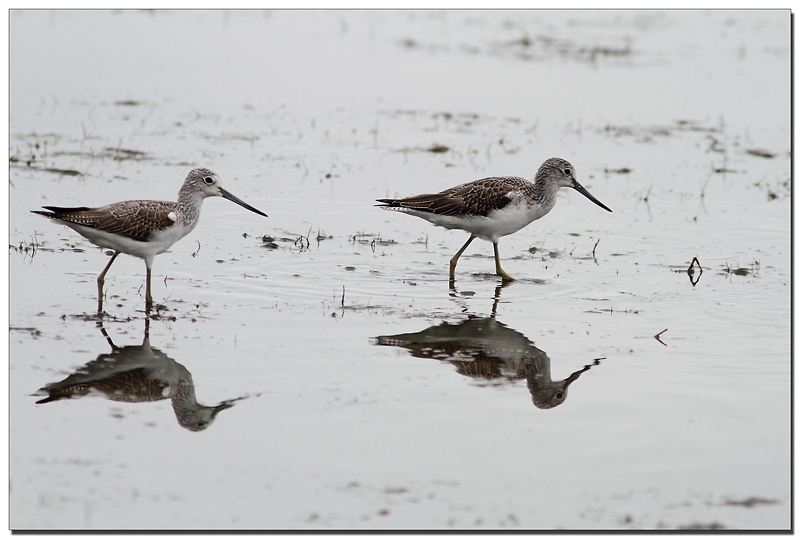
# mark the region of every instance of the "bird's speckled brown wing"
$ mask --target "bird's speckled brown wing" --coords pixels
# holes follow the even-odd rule
[[[477,180],[451,188],[436,194],[424,194],[401,199],[378,199],[378,201],[384,203],[386,207],[405,208],[433,213],[446,216],[486,216],[491,212],[505,207],[514,197],[509,195],[519,189],[517,182],[525,182],[521,178],[507,177],[491,177]]]
[[[162,230],[176,224],[168,215],[174,210],[174,203],[157,201],[139,201],[122,202],[99,208],[89,208],[85,207],[71,208],[44,206],[49,212],[36,211],[35,213],[57,220],[72,223],[123,236],[138,241],[147,241],[151,233],[155,230]]]

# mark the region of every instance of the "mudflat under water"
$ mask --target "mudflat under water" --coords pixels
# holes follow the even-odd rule
[[[790,15],[788,11],[196,12],[11,11],[10,18],[9,262],[10,520],[11,529],[788,529],[791,525]],[[582,184],[614,213],[563,189],[552,213],[499,243],[504,269],[518,280],[505,286],[494,274],[491,245],[476,240],[461,258],[453,286],[447,281],[448,262],[467,235],[373,207],[374,199],[432,192],[487,175],[532,177],[543,160],[554,155],[572,161]],[[218,172],[227,190],[270,215],[265,219],[221,199],[207,199],[198,228],[154,261],[154,313],[144,313],[144,262],[120,256],[106,279],[105,313],[97,316],[96,278],[108,256],[77,234],[29,212],[43,205],[94,206],[131,198],[172,200],[189,170],[200,165]]]

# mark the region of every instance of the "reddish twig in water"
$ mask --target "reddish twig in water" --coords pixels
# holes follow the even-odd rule
[[[654,336],[655,339],[662,344],[662,345],[667,346],[662,340],[661,342],[660,336],[668,330],[666,329],[665,329]]]

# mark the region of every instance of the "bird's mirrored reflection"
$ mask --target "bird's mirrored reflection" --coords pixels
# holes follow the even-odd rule
[[[230,408],[234,402],[244,397],[227,400],[211,407],[197,403],[191,372],[156,348],[151,347],[149,337],[149,319],[145,319],[144,339],[141,345],[116,346],[100,322],[98,326],[112,349],[111,353],[104,353],[76,370],[65,379],[45,386],[34,395],[46,397],[35,403],[41,404],[90,395],[99,395],[116,402],[139,403],[170,399],[178,422],[183,427],[191,431],[200,431],[209,427],[220,411]]]
[[[460,306],[462,313],[466,314],[470,312],[470,307],[464,299],[475,295],[475,292],[469,290],[461,291],[455,286],[454,280],[449,280],[449,297],[455,301]],[[502,290],[511,284],[511,281],[503,281],[500,285],[496,286],[494,292],[491,310],[491,317],[494,318],[497,314],[497,308],[500,301]]]
[[[567,396],[568,387],[594,365],[599,365],[601,357],[562,380],[552,381],[550,358],[522,334],[491,317],[471,316],[465,320],[458,323],[443,322],[416,333],[380,336],[373,341],[378,345],[403,347],[415,357],[446,361],[454,365],[458,373],[469,377],[501,382],[525,379],[535,406],[543,409],[552,408],[563,403]]]

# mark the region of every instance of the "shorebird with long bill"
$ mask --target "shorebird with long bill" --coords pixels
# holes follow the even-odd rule
[[[450,279],[454,280],[456,265],[460,256],[476,237],[492,242],[494,250],[496,273],[504,282],[515,280],[501,268],[498,247],[499,238],[514,233],[550,212],[555,204],[558,190],[564,186],[574,189],[605,210],[612,211],[593,196],[577,181],[574,167],[566,160],[558,158],[549,158],[540,166],[533,183],[519,177],[491,177],[477,180],[454,187],[435,194],[423,194],[400,199],[377,199],[383,209],[397,211],[422,218],[437,226],[453,229],[460,229],[470,233],[470,237],[450,261]]]
[[[206,168],[196,168],[189,173],[180,190],[177,202],[145,200],[122,201],[97,208],[44,206],[45,211],[32,211],[71,228],[99,247],[114,250],[111,259],[97,279],[98,289],[98,312],[102,312],[103,288],[105,276],[117,256],[122,252],[144,260],[146,265],[146,309],[150,310],[153,302],[151,292],[151,269],[155,256],[164,252],[194,229],[198,222],[204,198],[220,196],[264,217],[268,215],[239,199],[223,188],[219,176]]]

